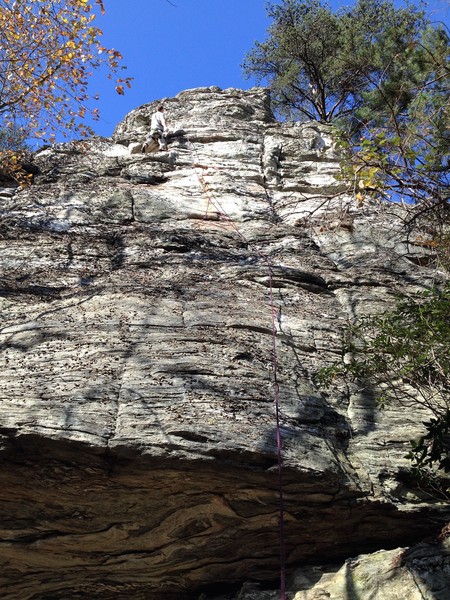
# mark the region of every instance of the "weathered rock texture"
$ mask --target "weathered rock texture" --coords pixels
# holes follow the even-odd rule
[[[416,407],[392,406],[380,413],[372,396],[351,386],[324,395],[313,385],[312,373],[340,356],[342,327],[357,314],[388,309],[397,292],[418,290],[433,283],[436,273],[425,266],[423,250],[404,234],[396,217],[355,208],[336,179],[338,164],[326,125],[275,123],[266,92],[203,88],[183,92],[165,103],[172,135],[167,153],[130,154],[146,135],[153,103],[131,112],[115,131],[114,138],[59,145],[40,152],[35,159],[39,172],[31,189],[1,191],[2,321],[0,330],[2,393],[0,408],[1,460],[0,510],[1,514],[0,586],[3,600],[50,599],[183,599],[246,580],[275,581],[279,572],[279,498],[276,439],[274,365],[280,400],[287,566],[343,560],[359,553],[410,544],[448,520],[450,508],[408,485],[406,451],[425,415]]]
[[[355,599],[386,600],[446,600],[449,596],[450,566],[450,544],[448,538],[430,543],[420,543],[412,549],[403,548],[386,551],[382,550],[370,555],[364,555],[349,560],[336,572],[330,571],[323,573],[318,569],[307,569],[305,573],[297,573],[291,585],[302,590],[294,595],[294,600],[346,600]]]

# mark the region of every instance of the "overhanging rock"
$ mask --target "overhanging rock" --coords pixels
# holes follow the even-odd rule
[[[416,407],[392,406],[380,413],[372,396],[350,385],[325,396],[313,383],[314,371],[340,357],[342,329],[355,315],[388,309],[399,290],[416,291],[433,282],[437,274],[410,259],[423,250],[404,241],[398,220],[353,207],[336,178],[339,168],[328,127],[315,124],[280,124],[273,119],[266,90],[190,89],[165,101],[171,135],[168,153],[130,154],[129,147],[144,140],[154,103],[135,110],[117,127],[113,137],[59,145],[35,155],[39,173],[32,188],[3,195],[1,371],[3,395],[0,406],[2,535],[0,584],[4,600],[75,598],[191,598],[208,585],[275,579],[279,571],[279,499],[274,401],[274,332],[283,447],[286,553],[288,566],[342,559],[359,553],[411,543],[449,518],[450,508],[408,485],[405,454],[426,415]]]

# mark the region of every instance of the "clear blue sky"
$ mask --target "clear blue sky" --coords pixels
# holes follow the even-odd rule
[[[147,102],[166,97],[172,97],[185,89],[214,85],[224,89],[229,87],[248,88],[255,84],[243,79],[241,67],[244,55],[256,41],[264,38],[269,22],[266,15],[264,0],[104,0],[106,14],[97,18],[95,23],[103,32],[102,40],[107,47],[113,47],[121,52],[127,69],[124,74],[133,77],[132,88],[123,96],[118,96],[111,81],[106,81],[99,76],[93,78],[89,86],[91,93],[100,92],[100,100],[96,105],[100,109],[101,120],[93,125],[94,130],[101,135],[109,136],[118,122],[131,110]]]
[[[124,58],[123,63],[128,66],[123,75],[134,77],[133,87],[120,97],[115,91],[113,83],[100,74],[94,75],[89,86],[91,94],[100,93],[100,101],[94,105],[100,109],[101,120],[93,124],[94,132],[104,136],[110,136],[116,126],[128,112],[141,105],[161,98],[174,96],[183,90],[203,86],[234,87],[247,89],[256,83],[243,79],[241,66],[245,52],[250,50],[256,40],[261,41],[265,38],[269,21],[266,14],[265,0],[104,0],[106,14],[97,18],[95,23],[104,33],[102,40],[105,46],[119,50]],[[435,20],[443,20],[450,26],[450,0],[432,0],[428,5],[428,12]],[[355,3],[350,0],[331,0],[330,4],[334,8]]]

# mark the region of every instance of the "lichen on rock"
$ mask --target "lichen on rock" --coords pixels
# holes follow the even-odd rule
[[[450,518],[449,507],[414,489],[405,478],[409,440],[422,432],[423,410],[392,405],[380,413],[371,394],[350,384],[326,394],[314,385],[312,374],[341,355],[343,327],[357,315],[386,310],[400,290],[420,290],[435,280],[436,272],[410,259],[425,249],[404,242],[399,219],[354,206],[337,177],[339,163],[327,125],[276,123],[267,90],[198,88],[164,100],[170,129],[168,152],[150,154],[129,152],[145,139],[154,102],[134,110],[117,126],[112,139],[97,138],[55,146],[36,153],[36,180],[29,189],[1,192],[2,216],[1,370],[3,395],[0,410],[2,538],[0,584],[4,600],[75,598],[182,599],[219,596],[221,587],[237,591],[245,580],[262,581],[267,590],[279,574],[279,489],[274,398],[274,355],[281,416],[286,559],[290,571],[299,565],[342,561],[363,553],[412,544]]]

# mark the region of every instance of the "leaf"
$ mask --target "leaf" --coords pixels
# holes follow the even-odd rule
[[[32,0],[0,0],[0,46],[2,50],[2,60],[0,64],[0,77],[3,82],[0,109],[2,117],[2,127],[7,128],[17,123],[27,128],[28,135],[47,140],[57,132],[64,135],[83,134],[89,129],[83,123],[87,116],[86,103],[90,98],[86,86],[89,78],[95,70],[103,70],[108,75],[116,74],[121,67],[122,56],[118,50],[105,48],[101,43],[102,31],[91,24],[95,16],[88,0]],[[96,0],[97,4],[104,13],[103,2]],[[121,86],[120,94],[124,92],[125,87]]]

